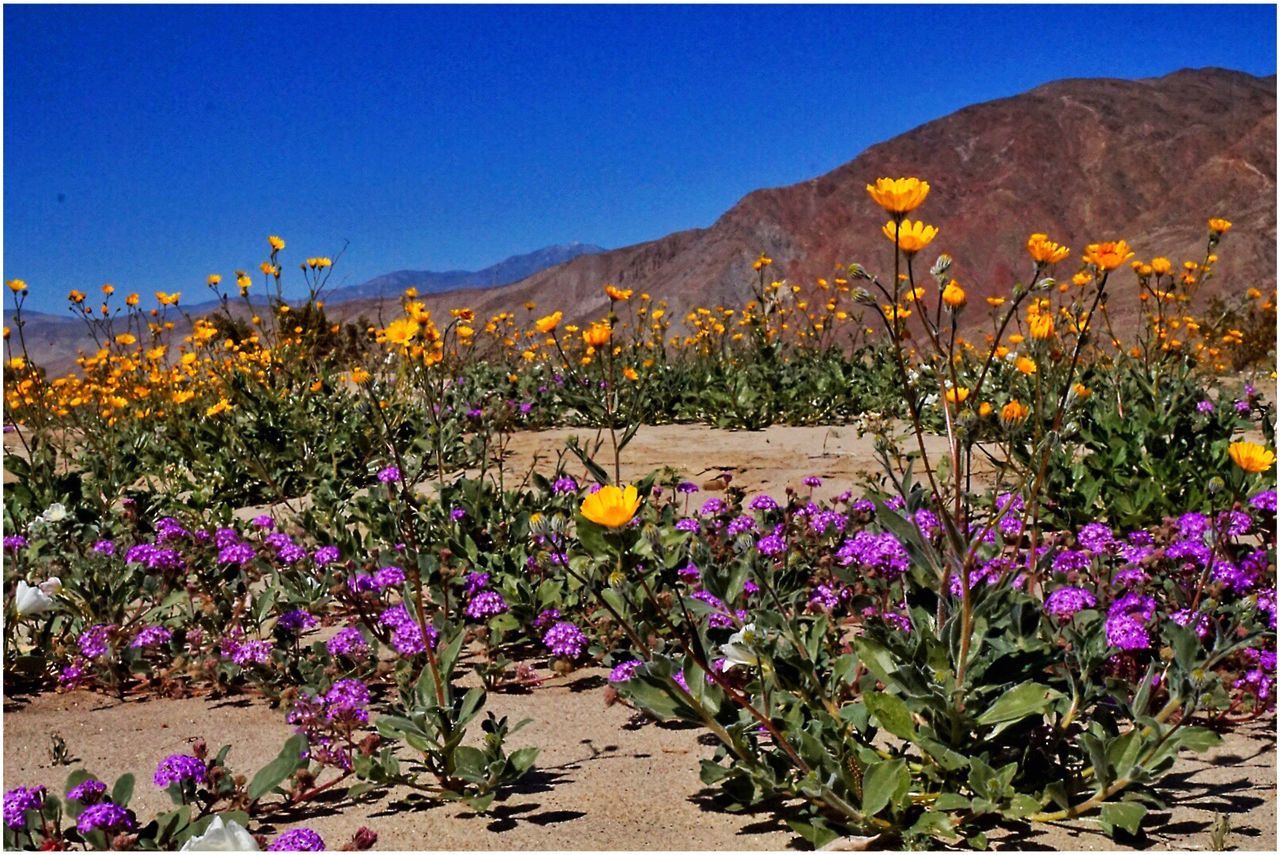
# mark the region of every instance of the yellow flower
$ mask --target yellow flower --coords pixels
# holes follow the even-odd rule
[[[1072,276],[1072,283],[1079,287],[1083,287],[1092,281],[1092,278],[1088,273],[1080,272]]]
[[[206,409],[206,417],[213,417],[228,411],[233,407],[224,397],[216,403]]]
[[[168,306],[177,304],[181,296],[181,292],[166,293],[157,291],[155,294],[157,300],[161,305]]]
[[[595,492],[590,494],[583,500],[580,510],[583,517],[603,527],[615,529],[627,525],[634,517],[641,503],[636,487],[632,484],[622,488],[612,485],[605,485]]]
[[[606,284],[603,289],[609,297],[611,301],[616,301],[625,302],[629,300],[633,293],[633,289],[620,289],[615,286],[610,284]]]
[[[368,381],[371,376],[368,371],[361,367],[357,366],[351,370],[351,381],[358,385],[361,385]]]
[[[757,260],[753,264],[753,269],[758,271],[772,264],[772,259],[764,254],[762,252]]]
[[[907,219],[898,224],[891,220],[882,227],[882,232],[890,241],[894,241],[896,236],[898,246],[904,254],[913,255],[928,245],[938,233],[937,228],[919,221],[912,221]]]
[[[967,301],[967,297],[966,293],[956,280],[951,280],[943,290],[942,295],[942,299],[945,304],[953,309],[957,309],[963,307]]]
[[[1029,408],[1025,405],[1016,400],[1012,400],[1002,407],[1000,417],[1003,422],[1010,424],[1020,422],[1026,419],[1029,413]]]
[[[983,401],[979,406],[978,410],[979,416],[984,418],[990,415],[993,410],[991,403]]]
[[[1231,443],[1228,449],[1229,455],[1235,464],[1244,471],[1252,473],[1260,473],[1268,470],[1274,465],[1276,457],[1273,452],[1258,444],[1246,441]]]
[[[555,330],[563,318],[563,311],[558,311],[538,319],[535,323],[536,330],[542,334],[547,334]]]
[[[624,377],[630,381],[637,381],[639,376],[636,370],[632,366],[628,366],[623,369]]]
[[[583,339],[587,345],[598,348],[606,344],[610,341],[612,333],[612,329],[609,323],[600,321],[591,324],[589,328],[583,332]]]
[[[207,279],[207,284],[212,287],[215,287],[219,285],[222,279],[221,275],[217,274],[210,274]]]
[[[1098,243],[1088,245],[1083,260],[1101,270],[1107,271],[1116,269],[1134,255],[1126,241],[1119,241]]]
[[[1214,235],[1219,236],[1229,231],[1232,226],[1231,222],[1222,218],[1212,218],[1208,220],[1208,227]]]
[[[1030,332],[1033,339],[1044,340],[1052,337],[1054,333],[1054,322],[1052,316],[1045,314],[1039,314],[1029,319],[1028,323]]]
[[[417,321],[410,318],[402,318],[392,322],[378,335],[377,340],[381,343],[388,343],[403,347],[407,346],[417,335],[420,329],[420,325]]]
[[[1054,264],[1066,258],[1070,254],[1070,249],[1050,240],[1046,234],[1038,233],[1031,235],[1027,243],[1027,249],[1031,256],[1036,262],[1044,264]]]
[[[1073,386],[1073,390],[1078,398],[1084,399],[1090,397],[1092,393],[1084,384],[1076,382]]]
[[[1171,272],[1172,268],[1172,263],[1167,257],[1156,257],[1151,260],[1150,266],[1155,274],[1161,275],[1165,275]]]
[[[129,333],[122,333],[115,336],[115,342],[122,346],[131,346],[136,343],[137,340],[135,336]]]
[[[261,263],[260,268],[264,275],[274,276],[279,279],[281,273],[281,269],[279,265],[274,265],[269,262],[265,261]]]
[[[332,266],[332,261],[327,257],[309,257],[306,261],[306,265],[313,270],[327,268]]]
[[[278,236],[274,235],[268,235],[268,241],[274,253],[282,250],[285,248],[285,241]]]
[[[68,293],[68,299],[72,302],[78,304],[83,302],[86,298],[86,296],[83,292],[73,289]]]
[[[10,290],[16,293],[26,291],[28,287],[24,280],[15,278],[7,281],[6,284]]]
[[[1006,302],[1006,298],[1002,297],[987,297],[986,302],[993,307],[998,307],[1002,305]]]
[[[872,199],[889,213],[901,215],[912,211],[925,201],[930,189],[929,183],[914,177],[896,179],[886,178],[879,178],[874,185],[867,185],[866,188]]]
[[[966,387],[954,387],[946,390],[945,394],[945,398],[948,403],[955,404],[962,404],[966,401],[970,394],[970,390]]]
[[[1034,360],[1028,357],[1019,357],[1015,363],[1015,368],[1021,373],[1027,375],[1031,375],[1036,373],[1038,369]]]
[[[108,283],[103,285],[101,289],[104,295],[109,296],[113,295],[115,290],[114,286]]]
[[[195,392],[192,390],[187,389],[187,390],[180,389],[174,391],[172,394],[171,399],[174,404],[180,405],[192,400],[195,396]]]

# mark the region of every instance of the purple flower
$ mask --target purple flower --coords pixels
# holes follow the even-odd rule
[[[468,603],[464,612],[466,616],[474,620],[483,620],[506,612],[510,609],[501,594],[495,591],[484,591],[475,595]]]
[[[761,554],[769,556],[775,556],[783,553],[787,550],[787,545],[784,539],[776,533],[765,536],[757,541],[756,547]]]
[[[692,562],[690,562],[677,570],[677,574],[681,580],[690,583],[696,583],[701,577],[701,572],[697,565]]]
[[[387,484],[401,480],[401,472],[396,466],[389,466],[377,472],[377,479],[382,483]]]
[[[552,490],[553,494],[558,494],[576,493],[579,489],[579,485],[573,477],[565,476],[554,481],[552,485]]]
[[[268,851],[284,851],[288,852],[307,851],[325,851],[325,843],[318,833],[308,828],[294,828],[279,835],[268,845]]]
[[[636,659],[620,662],[612,669],[607,681],[611,683],[623,683],[632,679],[637,669],[643,665],[643,661]]]
[[[143,649],[165,645],[171,640],[173,634],[171,630],[159,625],[145,627],[136,634],[130,645],[131,649]]]
[[[1239,511],[1227,511],[1220,513],[1217,519],[1218,530],[1232,537],[1238,537],[1248,533],[1252,526],[1252,520],[1246,513]]]
[[[562,621],[553,625],[545,634],[543,638],[543,643],[555,656],[573,659],[581,655],[587,645],[587,639],[583,632],[574,623],[567,621]]]
[[[1055,572],[1065,574],[1085,571],[1090,565],[1090,559],[1087,553],[1081,551],[1065,550],[1054,557],[1053,566]]]
[[[700,529],[700,524],[696,519],[690,518],[682,518],[676,522],[674,526],[676,530],[687,532],[698,532]]]
[[[369,717],[366,709],[370,700],[370,694],[367,686],[359,679],[346,679],[334,683],[324,697],[327,708],[327,716],[330,721],[337,720],[367,722]]]
[[[726,511],[727,506],[723,499],[717,497],[713,497],[706,500],[701,507],[700,514],[704,516],[711,515],[717,515]]]
[[[1065,587],[1054,590],[1045,600],[1047,611],[1059,620],[1063,621],[1071,619],[1075,614],[1084,609],[1091,608],[1097,604],[1096,597],[1086,589],[1075,587]]]
[[[1211,550],[1203,543],[1190,540],[1179,540],[1169,545],[1164,552],[1165,557],[1182,564],[1184,568],[1198,569],[1207,566],[1212,557]]]
[[[1095,553],[1105,551],[1115,544],[1114,534],[1108,526],[1102,523],[1094,522],[1086,525],[1081,529],[1077,537],[1077,541],[1084,549]]]
[[[95,659],[107,655],[109,650],[109,636],[112,626],[99,624],[91,627],[80,634],[77,642],[81,653],[86,659]]]
[[[821,486],[822,482],[821,478],[817,476],[811,475],[805,477],[802,481],[803,484],[811,488],[815,488]]]
[[[1247,413],[1250,409],[1249,401],[1239,400],[1234,402],[1234,409],[1239,413]]]
[[[1180,535],[1184,539],[1197,539],[1202,538],[1209,528],[1209,518],[1204,514],[1197,512],[1187,512],[1178,518],[1177,525]]]
[[[560,610],[552,608],[541,611],[535,620],[533,625],[536,630],[542,631],[551,624],[559,620],[561,616]]]
[[[241,539],[239,534],[235,529],[226,527],[216,529],[214,536],[214,542],[217,547],[222,548],[240,543]]]
[[[323,566],[338,561],[340,557],[340,550],[335,546],[330,545],[320,547],[315,550],[313,554],[313,560],[317,566]]]
[[[144,564],[148,569],[157,570],[179,569],[186,565],[177,549],[162,548],[152,544],[138,544],[128,550],[126,554],[126,563],[137,563]]]
[[[10,828],[16,830],[24,829],[26,825],[26,811],[39,810],[42,806],[45,791],[45,787],[17,787],[5,793],[3,799],[3,812],[5,824]]]
[[[750,531],[754,531],[756,527],[755,521],[752,517],[745,515],[740,515],[731,521],[727,527],[726,531],[731,536],[735,536]]]
[[[875,503],[871,500],[866,498],[862,498],[855,501],[850,505],[850,509],[855,513],[870,514],[875,514]]]
[[[1257,510],[1275,514],[1277,510],[1277,497],[1276,490],[1270,489],[1258,493],[1249,499],[1250,506]]]
[[[28,542],[26,538],[20,535],[11,535],[3,538],[3,545],[6,550],[16,552],[26,547]]]
[[[1122,650],[1145,650],[1151,646],[1151,638],[1142,621],[1133,616],[1127,615],[1121,615],[1107,618],[1105,630],[1108,643]]]
[[[360,630],[354,627],[347,627],[335,634],[326,644],[326,648],[329,654],[334,657],[343,656],[353,659],[362,659],[368,654],[369,650],[368,644]]]
[[[827,584],[819,584],[813,591],[808,601],[809,607],[818,610],[831,611],[839,606],[844,591]]]
[[[489,585],[491,578],[489,573],[473,571],[467,574],[464,580],[464,587],[465,593],[469,596],[484,588]]]
[[[778,510],[779,506],[777,502],[770,496],[762,494],[754,498],[749,505],[750,509],[758,511]]]
[[[707,591],[697,591],[692,594],[693,599],[698,600],[712,607],[715,611],[708,615],[708,626],[715,628],[729,628],[735,624],[726,604],[719,598]]]
[[[274,528],[275,522],[273,518],[270,515],[264,514],[253,517],[251,521],[252,525],[259,528],[270,529]]]
[[[690,494],[698,492],[700,491],[697,485],[688,481],[682,481],[676,486],[676,491],[683,494]]]
[[[269,662],[273,646],[271,641],[254,640],[241,643],[237,638],[227,637],[221,643],[221,652],[224,657],[229,658],[237,665],[245,667],[251,664],[265,664]]]
[[[460,507],[456,507],[450,510],[450,516],[451,520],[456,522],[461,520],[467,516],[466,510]]]
[[[926,509],[921,509],[914,514],[914,522],[921,532],[926,538],[930,538],[936,535],[941,529],[941,524],[937,516],[933,512]]]
[[[91,804],[97,802],[107,789],[106,784],[94,778],[88,778],[70,789],[66,793],[68,799],[78,801],[84,804]]]
[[[379,569],[373,576],[373,583],[375,588],[380,590],[389,587],[398,586],[404,584],[406,577],[405,572],[400,567],[394,566],[389,566]]]
[[[86,807],[79,815],[76,826],[78,832],[83,835],[95,831],[113,831],[130,830],[134,828],[134,822],[125,809],[111,802],[103,802]]]
[[[253,560],[256,556],[256,552],[252,546],[246,543],[236,543],[224,547],[220,550],[217,559],[218,563],[243,565]]]
[[[68,688],[72,688],[87,680],[88,676],[87,671],[88,664],[82,660],[69,664],[60,670],[58,681],[61,686]]]
[[[1196,410],[1199,413],[1211,413],[1215,411],[1215,406],[1211,400],[1206,399],[1197,403]]]
[[[163,788],[175,783],[183,783],[189,781],[196,783],[204,783],[206,776],[206,768],[204,762],[195,756],[178,754],[172,754],[161,761],[154,774],[153,781],[156,786]]]
[[[116,546],[113,540],[104,539],[95,542],[92,548],[95,553],[107,556],[114,556]]]
[[[902,575],[908,567],[908,554],[899,541],[891,533],[882,533],[878,534],[867,531],[860,531],[851,539],[845,541],[835,555],[843,567],[856,563],[867,570],[878,572],[890,581]]]
[[[289,633],[299,633],[304,630],[315,627],[318,623],[317,619],[308,612],[301,609],[295,609],[282,614],[277,621],[277,626]]]
[[[1206,639],[1212,630],[1212,622],[1209,616],[1202,612],[1192,612],[1188,607],[1171,613],[1168,617],[1180,626],[1186,626],[1194,621],[1193,628],[1198,638],[1202,640]]]

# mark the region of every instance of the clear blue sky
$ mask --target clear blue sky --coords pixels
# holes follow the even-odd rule
[[[1008,96],[1061,77],[1155,77],[1183,67],[1222,66],[1264,75],[1276,72],[1276,14],[1274,6],[994,7],[76,7],[4,6],[4,271],[32,285],[32,308],[62,312],[67,289],[173,290],[204,300],[206,274],[254,267],[265,258],[267,233],[285,236],[288,272],[307,254],[332,254],[351,241],[335,279],[351,284],[394,269],[476,268],[548,244],[576,240],[616,247],[707,224],[753,189],[802,181],[843,164],[869,145],[974,102]]]

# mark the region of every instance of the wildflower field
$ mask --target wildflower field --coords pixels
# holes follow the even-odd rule
[[[334,322],[324,303],[334,260],[296,256],[274,235],[259,267],[206,281],[219,309],[192,317],[189,294],[69,294],[98,345],[70,376],[52,377],[32,361],[23,340],[25,281],[8,281],[14,308],[6,317],[4,547],[5,847],[26,849],[619,848],[990,848],[1055,830],[1054,846],[1084,846],[1086,832],[1148,846],[1188,788],[1188,764],[1203,751],[1244,768],[1241,751],[1273,752],[1276,560],[1274,283],[1227,283],[1212,300],[1200,292],[1232,238],[1229,220],[1208,219],[1203,254],[1184,262],[1115,239],[1070,249],[1044,234],[1026,235],[1019,282],[1001,296],[981,297],[928,248],[947,220],[924,180],[878,178],[866,190],[884,211],[882,252],[814,282],[793,282],[764,254],[742,272],[749,299],[674,316],[660,300],[603,282],[609,312],[585,319],[532,303],[486,318],[463,306],[435,312],[410,289],[391,320]],[[1230,801],[1220,818],[1158,837],[1164,845],[1229,843]],[[96,720],[133,765],[103,771],[81,756]],[[766,479],[744,462],[769,439],[785,449]],[[615,839],[580,836],[599,816],[627,818]],[[1248,774],[1274,801],[1275,766]],[[303,278],[309,298],[285,301],[286,277]]]

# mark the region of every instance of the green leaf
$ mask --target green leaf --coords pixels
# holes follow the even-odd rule
[[[863,812],[870,817],[877,814],[900,794],[905,792],[910,786],[910,775],[904,760],[897,759],[874,763],[867,767],[863,782],[863,797],[862,802]]]
[[[1110,826],[1117,826],[1132,834],[1137,834],[1142,821],[1148,811],[1147,807],[1134,802],[1105,803],[1101,810],[1101,820],[1104,828],[1110,835],[1111,831]]]
[[[117,779],[112,789],[112,801],[123,807],[127,806],[133,794],[135,780],[134,775],[130,773],[126,773]]]
[[[880,726],[894,735],[912,742],[917,737],[909,710],[904,701],[897,696],[884,693],[868,693],[863,700],[870,712],[874,715]]]
[[[1009,724],[1035,714],[1042,714],[1047,711],[1054,700],[1062,696],[1060,692],[1049,687],[1032,681],[1028,681],[1003,694],[991,707],[977,717],[976,722],[981,725],[987,725],[1003,723]]]
[[[277,758],[259,771],[250,782],[247,793],[251,801],[256,801],[275,789],[306,762],[301,756],[307,745],[306,736],[297,734],[288,739]]]

